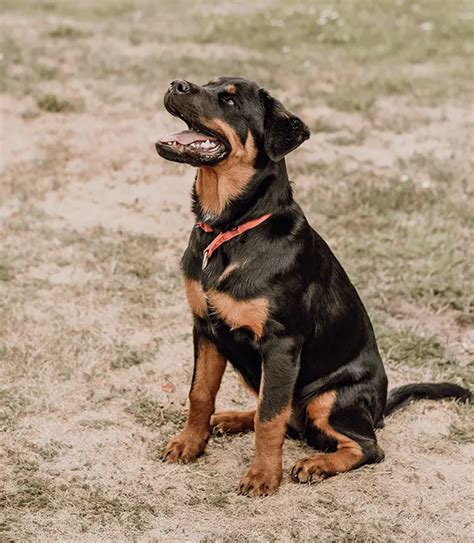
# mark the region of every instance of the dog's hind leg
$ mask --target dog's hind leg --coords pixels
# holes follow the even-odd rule
[[[312,400],[308,405],[306,409],[308,424],[306,431],[306,438],[309,444],[325,450],[326,452],[305,458],[297,462],[291,470],[291,476],[294,481],[302,483],[322,480],[340,473],[354,469],[364,464],[379,462],[384,459],[384,453],[377,444],[372,421],[368,412],[362,406],[350,406],[338,407],[337,394],[334,390],[323,393]]]

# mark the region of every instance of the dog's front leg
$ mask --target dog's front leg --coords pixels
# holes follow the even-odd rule
[[[176,462],[180,460],[187,462],[193,460],[203,453],[210,434],[210,419],[215,409],[215,400],[226,365],[226,361],[212,342],[203,336],[195,326],[193,331],[194,343],[194,369],[191,387],[189,395],[189,413],[185,427],[182,432],[169,442],[162,457],[165,462]]]
[[[271,337],[262,346],[262,375],[259,394],[258,405],[255,417],[255,451],[252,463],[247,473],[242,479],[238,490],[239,494],[257,497],[272,494],[277,490],[280,484],[282,475],[282,449],[288,421],[291,411],[292,394],[298,371],[299,351],[297,344],[291,337],[279,338]]]

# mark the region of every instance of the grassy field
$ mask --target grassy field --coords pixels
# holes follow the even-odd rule
[[[371,542],[471,542],[473,428],[471,407],[452,403],[419,402],[392,416],[378,436],[387,458],[381,465],[369,466],[313,486],[293,485],[286,472],[309,448],[292,440],[285,443],[285,476],[278,496],[257,500],[237,496],[234,491],[253,453],[253,435],[212,438],[205,455],[192,466],[162,465],[160,451],[184,420],[192,358],[191,319],[186,308],[178,263],[194,220],[188,208],[193,169],[162,161],[152,149],[153,140],[181,124],[164,112],[161,100],[169,81],[178,77],[204,83],[214,75],[235,74],[257,80],[301,116],[312,129],[312,138],[287,160],[296,194],[313,226],[328,240],[359,290],[372,317],[392,385],[424,379],[446,379],[469,384],[474,351],[473,234],[473,12],[471,1],[411,0],[254,1],[230,2],[124,0],[0,0],[2,19],[1,45],[0,320],[0,477],[5,483],[0,489],[1,541],[269,542],[274,541]],[[252,404],[229,368],[218,401],[218,407],[241,408]]]

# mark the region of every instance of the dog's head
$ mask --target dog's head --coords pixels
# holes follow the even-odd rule
[[[308,127],[296,116],[291,113],[277,100],[272,97],[255,83],[238,77],[221,77],[202,86],[182,80],[173,81],[166,92],[164,102],[166,109],[173,115],[180,118],[188,125],[188,129],[162,138],[155,144],[159,155],[168,160],[190,164],[197,167],[218,167],[236,162],[249,164],[278,162],[287,154],[309,138],[310,133]]]

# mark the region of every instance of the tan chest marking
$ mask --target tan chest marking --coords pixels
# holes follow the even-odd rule
[[[257,339],[262,337],[265,325],[268,318],[269,308],[269,301],[265,298],[255,298],[247,300],[238,300],[227,294],[213,290],[210,290],[207,294],[208,301],[213,310],[224,320],[231,329],[246,328],[250,329],[255,335]]]
[[[231,329],[246,328],[252,331],[258,339],[262,337],[265,325],[268,318],[269,310],[269,303],[267,299],[262,297],[245,300],[238,300],[228,294],[214,290],[204,291],[200,282],[185,277],[184,282],[187,300],[193,314],[201,318],[206,318],[208,311],[208,303],[221,319],[224,320]]]
[[[184,282],[187,299],[190,307],[193,314],[201,318],[205,317],[207,313],[207,300],[206,295],[204,291],[200,282],[191,279],[185,278]]]
[[[231,152],[225,160],[212,167],[204,166],[199,168],[196,177],[196,191],[202,207],[206,212],[218,215],[223,211],[227,203],[239,196],[255,173],[254,164],[257,154],[257,149],[252,135],[249,130],[246,141],[243,145],[233,128],[220,119],[214,119],[206,123],[210,129],[223,134],[231,145]]]

